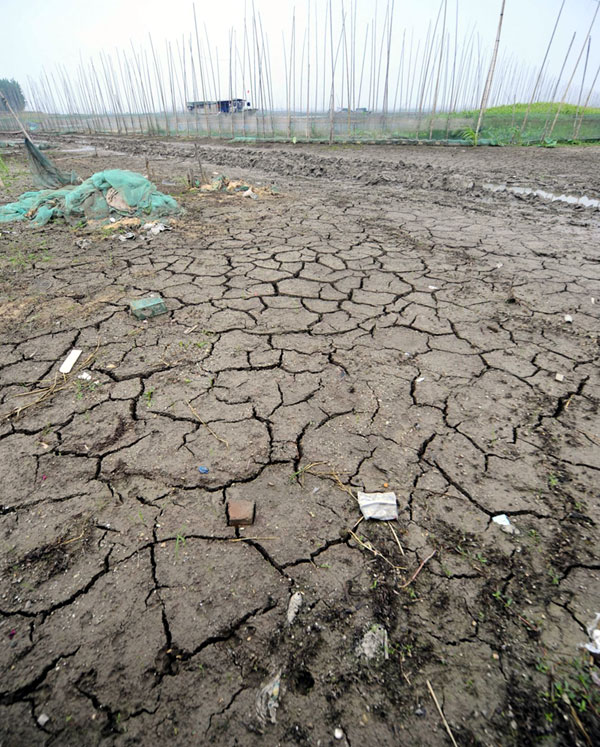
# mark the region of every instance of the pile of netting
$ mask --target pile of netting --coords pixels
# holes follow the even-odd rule
[[[128,171],[115,169],[96,173],[79,185],[23,193],[18,201],[0,207],[0,223],[18,220],[28,220],[37,225],[43,225],[57,218],[64,218],[69,224],[74,225],[94,221],[105,222],[112,217],[136,216],[142,218],[158,218],[180,213],[179,205],[171,196],[163,194],[148,180],[140,174]]]
[[[162,218],[182,212],[179,205],[173,198],[158,191],[155,185],[139,173],[116,169],[98,172],[83,182],[73,173],[62,172],[33,145],[25,141],[37,184],[47,188],[22,194],[18,201],[0,207],[0,223],[12,221],[30,221],[40,226],[61,217],[71,225],[86,224],[91,221],[102,223],[116,217]]]

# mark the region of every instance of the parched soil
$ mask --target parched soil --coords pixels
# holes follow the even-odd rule
[[[121,240],[120,232],[55,224],[38,229],[21,223],[0,225],[0,745],[451,745],[590,745],[600,743],[599,669],[582,647],[600,604],[600,426],[599,403],[600,212],[486,189],[484,183],[502,183],[600,197],[599,150],[248,146],[145,139],[64,137],[53,139],[52,159],[85,177],[106,167],[146,171],[187,209],[168,231]],[[186,175],[198,173],[206,169],[257,184],[259,199],[186,189]],[[360,521],[356,492],[395,491],[400,505],[397,522]],[[0,198],[3,203],[32,186],[22,151],[15,149]],[[141,322],[128,313],[130,300],[161,294],[169,313]],[[227,526],[226,501],[256,501],[255,525],[239,529]],[[73,347],[83,351],[74,372],[64,377],[57,369]],[[505,513],[518,533],[509,534],[491,519]],[[303,604],[289,623],[289,599],[299,591]]]

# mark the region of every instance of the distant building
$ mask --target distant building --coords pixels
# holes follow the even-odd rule
[[[251,108],[251,103],[243,99],[236,98],[236,99],[213,101],[197,101],[187,102],[187,109],[191,112],[197,110],[210,113],[239,113]]]

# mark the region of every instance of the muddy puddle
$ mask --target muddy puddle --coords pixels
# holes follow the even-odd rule
[[[586,195],[579,196],[571,194],[557,194],[541,189],[536,189],[528,187],[513,186],[505,184],[484,183],[483,187],[488,190],[496,193],[505,192],[525,196],[534,196],[547,201],[556,202],[561,202],[572,205],[579,205],[585,207],[596,209],[600,209],[600,200],[591,198]]]

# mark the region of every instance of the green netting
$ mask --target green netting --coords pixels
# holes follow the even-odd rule
[[[69,172],[64,172],[57,168],[47,157],[43,155],[40,149],[29,140],[25,138],[24,142],[29,160],[34,176],[34,185],[41,189],[55,189],[70,185],[76,185],[80,184],[82,180],[73,171]]]
[[[106,222],[111,216],[118,217],[136,216],[142,218],[156,218],[169,216],[181,212],[179,205],[173,198],[158,191],[155,185],[138,173],[116,169],[96,173],[79,185],[66,187],[59,189],[28,192],[21,195],[18,201],[0,207],[0,223],[18,220],[28,220],[38,225],[43,225],[57,218],[64,218],[68,223],[73,224],[94,220]]]

